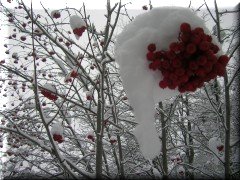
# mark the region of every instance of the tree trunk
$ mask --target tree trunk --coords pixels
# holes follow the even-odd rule
[[[97,136],[96,141],[97,141],[96,144],[96,178],[97,178],[101,179],[102,175],[102,152],[103,152],[101,132],[101,120],[102,122],[101,113],[102,106],[100,100],[98,100],[98,107],[97,124],[97,131],[96,138]]]
[[[229,179],[230,177],[231,172],[230,167],[230,132],[231,134],[230,127],[230,104],[229,87],[227,86],[228,82],[228,78],[226,72],[224,77],[225,91],[225,123],[226,127],[225,134],[225,179]]]
[[[162,128],[162,156],[163,172],[163,179],[168,179],[168,170],[167,155],[167,137],[166,122],[164,119],[164,115],[161,111],[160,116]],[[162,102],[159,102],[159,108],[162,109],[163,109],[163,107]]]
[[[192,165],[194,160],[194,155],[193,142],[193,138],[189,133],[188,137],[189,135],[188,142],[189,140],[188,145],[189,143],[188,150],[189,151],[188,154],[189,154],[188,159],[190,165]],[[190,114],[188,100],[187,94],[186,96],[186,102],[185,100],[186,106],[186,115],[189,116]],[[189,120],[188,123],[188,132],[191,132],[192,130],[191,126],[191,122]],[[189,175],[190,179],[194,179],[194,175],[193,173],[189,173]]]

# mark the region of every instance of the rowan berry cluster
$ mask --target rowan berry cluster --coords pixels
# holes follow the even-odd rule
[[[49,91],[44,89],[42,89],[41,92],[42,95],[51,100],[56,101],[58,97],[56,95]]]
[[[53,134],[53,138],[55,142],[56,140],[58,143],[62,143],[64,140],[62,135],[58,134]]]
[[[73,29],[73,33],[79,36],[79,37],[82,36],[83,33],[86,29],[86,27],[84,26],[81,27]]]
[[[169,50],[163,50],[157,51],[156,45],[152,43],[147,46],[148,52],[146,55],[147,60],[150,61],[149,68],[153,70],[160,70],[164,78],[159,82],[159,86],[163,89],[167,87],[170,89],[178,88],[179,92],[183,93],[186,92],[194,92],[197,88],[201,88],[204,84],[204,82],[208,82],[218,76],[223,76],[226,70],[226,66],[229,60],[229,59],[226,55],[222,55],[219,57],[216,56],[220,48],[212,42],[212,37],[204,33],[204,31],[201,27],[197,27],[192,30],[190,24],[186,23],[182,23],[180,26],[180,31],[179,36],[177,42],[172,42],[169,46]]]

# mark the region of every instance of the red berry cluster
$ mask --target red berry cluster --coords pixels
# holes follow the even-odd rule
[[[89,134],[88,136],[87,134],[87,138],[90,140],[92,140],[92,142],[95,142],[95,139],[93,135]]]
[[[53,17],[56,18],[56,19],[61,17],[61,14],[58,12],[54,12]]]
[[[224,150],[224,145],[221,145],[217,146],[217,148],[220,152]]]
[[[58,143],[62,143],[64,140],[62,136],[63,135],[57,134],[53,134],[53,138],[55,142],[56,140]]]
[[[87,29],[85,28],[87,27],[83,26],[79,28],[75,28],[73,31],[74,34],[80,37],[81,35],[82,37],[83,32]]]
[[[75,78],[79,75],[78,74],[76,70],[72,70],[70,76],[70,77]]]
[[[216,54],[219,50],[218,46],[212,43],[212,36],[205,34],[203,29],[199,27],[192,30],[190,24],[186,23],[182,23],[180,26],[180,31],[179,36],[177,42],[172,42],[169,46],[169,50],[164,50],[156,51],[156,44],[149,44],[147,48],[148,52],[146,55],[147,60],[150,61],[149,68],[153,70],[160,70],[163,76],[163,80],[160,81],[159,86],[163,89],[167,87],[171,89],[174,89],[178,87],[179,92],[183,93],[188,91],[193,92],[198,88],[201,88],[204,84],[217,76],[223,76],[226,70],[226,66],[229,60],[229,59],[225,54],[217,58]]]
[[[118,141],[115,139],[110,139],[110,143],[113,144],[114,144]]]
[[[41,94],[44,94],[42,95],[49,99],[55,101],[56,101],[58,97],[49,91],[47,90],[42,89],[41,92]]]

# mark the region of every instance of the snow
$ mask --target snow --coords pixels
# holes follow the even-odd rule
[[[79,27],[86,26],[86,24],[80,16],[74,15],[70,17],[70,25],[72,29],[74,29]]]
[[[47,83],[43,86],[44,88],[45,89],[46,89],[52,92],[56,93],[57,92],[56,87],[55,87],[51,84]]]
[[[55,14],[60,14],[59,10],[53,10],[51,13],[51,17],[54,17]]]
[[[209,139],[209,149],[215,153],[215,155],[213,157],[213,161],[216,165],[217,164],[219,163],[219,160],[216,156],[216,155],[220,157],[221,159],[221,155],[223,158],[222,154],[223,155],[217,148],[218,146],[224,144],[220,141],[222,140],[218,137],[213,137]]]
[[[158,50],[159,49],[168,49],[170,42],[178,41],[179,29],[180,26],[184,21],[190,24],[192,28],[201,27],[203,28],[206,34],[210,34],[209,30],[206,27],[203,20],[193,13],[190,9],[177,7],[164,7],[162,8],[155,8],[145,13],[139,15],[125,27],[123,31],[117,38],[115,49],[116,60],[120,67],[120,74],[123,81],[123,84],[130,103],[133,107],[136,120],[139,124],[136,128],[134,133],[139,143],[142,152],[146,159],[150,159],[160,154],[161,148],[161,144],[154,125],[154,105],[159,102],[175,96],[180,93],[176,90],[171,90],[167,88],[162,89],[158,86],[163,77],[160,71],[153,71],[149,70],[148,65],[149,64],[146,59],[147,47],[150,43],[155,43]],[[217,41],[213,38],[213,42],[218,45]]]
[[[86,27],[86,23],[84,21],[81,17],[77,15],[72,15],[74,16],[70,16],[70,25],[73,31],[75,28],[79,28]],[[80,36],[76,34],[75,35],[76,39],[78,40]]]
[[[177,172],[179,176],[184,176],[185,170],[183,166],[178,166],[177,171]]]
[[[34,33],[38,35],[42,35],[43,33],[43,31],[39,28],[37,27],[34,31]]]
[[[53,135],[54,134],[63,135],[63,128],[60,122],[55,122],[57,123],[53,124],[51,131]]]
[[[13,54],[12,52],[12,56],[15,60],[16,59],[20,56],[17,55],[19,54],[15,52]]]
[[[154,167],[152,168],[154,176],[157,178],[162,178],[162,176],[159,171],[155,168]]]

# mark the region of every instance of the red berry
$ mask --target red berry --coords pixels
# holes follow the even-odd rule
[[[202,41],[199,45],[200,46],[198,46],[200,50],[205,51],[209,50],[210,46],[210,43],[206,41]]]
[[[196,52],[196,48],[195,44],[191,43],[189,43],[186,48],[186,52],[189,54],[192,54]]]
[[[177,84],[173,83],[169,83],[168,85],[169,89],[175,89],[177,86]]]
[[[206,62],[206,64],[204,66],[206,73],[208,73],[212,70],[212,66],[213,66],[212,62],[208,62],[210,61]]]
[[[57,18],[55,19],[60,18],[61,14],[59,12],[55,12],[53,15],[53,18]]]
[[[113,144],[114,144],[118,141],[115,139],[110,139],[110,143]]]
[[[184,86],[179,86],[178,89],[180,93],[184,93],[186,90]]]
[[[173,59],[177,56],[176,55],[173,51],[167,51],[166,54],[167,58],[169,59]]]
[[[152,61],[155,59],[155,56],[153,52],[148,52],[146,56],[147,58],[147,60]]]
[[[204,32],[203,28],[199,27],[195,28],[192,32],[196,35],[203,35],[204,33]]]
[[[207,60],[208,59],[204,56],[201,56],[197,61],[198,65],[201,65],[202,66],[206,64]]]
[[[225,69],[223,65],[219,63],[216,63],[213,67],[214,72],[216,72],[218,76],[224,76],[226,70]]]
[[[145,6],[142,6],[143,11],[144,10],[148,10],[148,9],[147,5],[143,5]]]
[[[193,86],[193,83],[188,82],[190,83],[186,84],[186,90],[192,92],[194,92],[196,89],[197,88]]]
[[[190,70],[194,70],[198,69],[198,65],[195,61],[191,61],[189,64],[189,68]]]
[[[73,70],[70,75],[72,78],[76,78],[78,75],[77,71]]]
[[[193,35],[191,38],[191,42],[195,44],[196,45],[198,45],[201,41],[201,37],[197,35]]]
[[[56,141],[60,143],[64,142],[63,141],[63,139],[62,135],[57,134],[53,134],[53,138],[55,142]]]
[[[218,46],[211,43],[211,49],[214,53],[215,54],[219,51],[219,47]]]
[[[156,45],[152,43],[153,44],[149,44],[148,46],[148,50],[151,52],[154,52],[156,49]]]
[[[172,66],[175,68],[177,68],[181,67],[182,63],[181,63],[180,59],[176,58],[172,60]]]
[[[183,32],[188,32],[186,33],[191,32],[191,28],[190,24],[189,24],[185,22],[184,24],[183,22],[180,26],[180,31]]]
[[[153,54],[155,54],[155,58],[158,59],[164,58],[163,57],[164,52],[160,51],[157,51]]]
[[[179,43],[175,42],[174,42],[170,44],[169,47],[170,51],[177,52],[181,51],[180,50],[180,46]]]
[[[203,40],[208,42],[212,42],[212,37],[209,35],[204,35],[203,38]]]
[[[177,76],[181,76],[184,75],[185,71],[183,68],[177,68],[176,70],[175,68],[175,73]]]
[[[207,80],[205,81],[210,81],[212,79],[216,78],[217,74],[214,72],[209,72],[211,73],[207,74]]]
[[[169,76],[169,79],[173,81],[177,81],[177,75],[173,73],[172,72]]]
[[[127,100],[128,98],[129,97],[125,96],[121,99],[123,100]]]
[[[91,95],[87,95],[86,98],[88,100],[93,100],[93,97]]]
[[[168,60],[164,60],[161,62],[161,66],[166,69],[168,69],[170,66],[170,64]]]
[[[23,42],[24,40],[25,42],[26,38],[25,36],[21,36],[20,38]]]
[[[216,56],[216,55],[213,54],[213,55],[208,56],[208,60],[213,64],[215,64],[218,60]]]
[[[189,76],[186,74],[184,74],[184,75],[180,77],[182,83],[186,83],[189,79]]]
[[[182,52],[185,50],[185,46],[183,42],[179,42],[178,45],[179,51]]]
[[[166,70],[162,69],[164,70],[161,71],[164,78],[168,78],[170,74],[170,72]]]
[[[226,66],[229,60],[228,56],[224,55],[220,56],[218,59],[218,63],[223,64],[221,65]]]
[[[223,145],[219,145],[218,147],[217,145],[217,149],[220,151],[223,151],[224,147]]]
[[[200,81],[197,87],[198,88],[199,88],[203,87],[204,83],[203,79],[202,81]]]
[[[212,56],[213,54],[214,56],[214,52],[210,49],[206,51],[205,50],[205,55],[208,57]]]
[[[185,43],[189,42],[189,41],[191,37],[192,36],[188,33],[182,33],[180,36],[180,40]]]
[[[159,86],[163,89],[165,89],[167,86],[167,81],[166,80],[162,80],[161,82],[160,80]]]
[[[192,70],[191,69],[187,69],[186,71],[186,75],[190,77],[191,76],[194,74]]]
[[[154,70],[158,69],[161,65],[161,61],[160,60],[157,60],[153,61],[150,65],[149,63],[149,68],[153,70]]]
[[[150,63],[149,65],[149,69],[153,69],[154,71],[154,63]]]
[[[94,142],[95,141],[94,136],[89,134],[87,137],[89,139],[93,141]]]
[[[86,28],[87,27],[83,26],[79,28],[75,28],[73,31],[74,34],[78,36],[82,36],[82,34],[85,30]]]
[[[197,69],[195,73],[196,73],[197,76],[204,77],[206,73],[204,69],[205,68],[200,68],[198,69]]]

